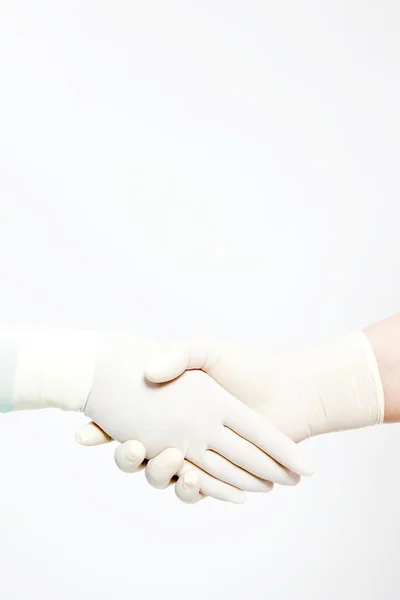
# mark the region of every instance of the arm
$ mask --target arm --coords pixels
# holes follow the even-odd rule
[[[148,459],[169,448],[178,448],[202,474],[210,493],[222,498],[226,490],[241,502],[244,496],[241,490],[258,491],[271,491],[273,481],[289,485],[297,484],[300,474],[310,474],[310,468],[303,454],[290,439],[231,395],[202,372],[190,373],[164,386],[156,386],[145,381],[143,375],[144,365],[159,346],[156,341],[121,333],[109,333],[60,330],[52,331],[11,331],[0,334],[0,401],[3,412],[50,407],[83,412],[99,425],[112,437],[121,442],[133,439],[139,439],[146,449]]]
[[[9,412],[15,410],[29,410],[53,407],[64,410],[81,411],[84,407],[90,392],[94,376],[96,355],[96,335],[91,332],[84,332],[77,330],[22,330],[10,329],[0,331],[0,412]]]
[[[395,423],[400,422],[400,315],[397,315],[366,328],[364,332],[370,343],[376,357],[383,387],[385,404],[384,417],[384,423]]]
[[[177,376],[185,369],[202,369],[237,397],[274,422],[277,426],[294,440],[299,441],[311,436],[340,430],[360,428],[384,422],[389,423],[400,422],[400,314],[316,349],[289,356],[269,356],[265,353],[254,352],[222,342],[195,340],[164,352],[157,361],[147,365],[146,373],[152,381],[165,381]],[[166,486],[166,482],[174,473],[174,464],[165,462],[161,454],[160,463],[164,468],[156,468],[155,464],[149,464],[149,481],[156,487]],[[182,476],[176,487],[177,495],[187,503],[202,499],[200,483],[192,476],[184,489]],[[124,470],[129,470],[129,456],[121,446],[116,457],[117,464]]]

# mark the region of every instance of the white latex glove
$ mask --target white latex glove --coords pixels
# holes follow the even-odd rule
[[[143,444],[135,440],[129,440],[118,445],[114,453],[115,462],[124,473],[133,473],[141,471],[146,467],[145,472],[146,478],[152,486],[158,489],[164,489],[176,482],[175,474],[179,477],[175,490],[179,498],[186,503],[193,503],[204,497],[208,496],[219,500],[240,504],[247,498],[244,492],[209,475],[185,459],[183,455],[179,450],[171,448],[163,451],[151,460],[146,461],[146,450]],[[114,441],[94,423],[90,422],[80,427],[77,432],[76,438],[79,443],[85,446],[96,446]],[[255,478],[253,491],[266,492],[271,491],[273,487],[272,483]],[[299,481],[300,477],[293,475],[293,486]]]
[[[277,356],[246,349],[228,342],[212,340],[195,340],[165,348],[161,354],[146,365],[144,374],[152,382],[169,381],[188,369],[202,369],[228,391],[272,422],[292,439],[298,442],[315,435],[342,430],[359,428],[383,422],[384,398],[376,359],[367,339],[361,331],[318,348],[295,354]],[[177,495],[186,502],[195,502],[201,498],[203,490],[201,479],[195,472],[187,472],[176,484]],[[177,471],[173,469],[180,460],[177,454],[170,462],[162,454],[153,460],[153,470],[149,478],[150,482],[158,488],[161,481],[163,486]],[[117,464],[124,470],[129,469],[129,456],[123,445],[118,452]],[[160,467],[154,469],[158,460]]]
[[[298,447],[275,427],[228,393],[207,375],[199,371],[185,374],[169,384],[155,385],[146,381],[143,376],[144,365],[151,359],[159,346],[153,341],[135,338],[127,335],[107,335],[100,340],[93,387],[84,411],[107,434],[118,441],[139,440],[146,449],[146,458],[150,459],[168,448],[177,449],[193,464],[213,477],[242,490],[257,491],[268,491],[272,485],[262,480],[291,485],[299,480],[296,474],[310,474],[312,470]]]

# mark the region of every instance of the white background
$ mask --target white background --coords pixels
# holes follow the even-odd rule
[[[299,347],[363,326],[400,310],[399,194],[400,118],[400,6],[397,0],[284,1],[239,0],[159,1],[116,0],[0,1],[0,321],[4,324],[121,328],[165,338],[207,333],[279,349]],[[399,426],[333,435],[307,443],[318,464],[317,474],[294,489],[279,489],[239,507],[205,501],[194,507],[180,504],[171,490],[162,493],[149,488],[142,475],[126,476],[114,468],[112,447],[78,448],[73,433],[83,417],[49,411],[2,416],[0,423],[0,599],[22,599],[197,598],[394,599],[399,597],[400,507]]]

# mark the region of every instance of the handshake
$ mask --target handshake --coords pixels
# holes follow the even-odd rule
[[[156,488],[164,488],[175,480],[178,498],[191,504],[206,496],[237,503],[245,502],[245,492],[269,492],[275,483],[295,486],[303,475],[310,475],[313,469],[298,443],[312,436],[342,430],[359,428],[383,422],[385,410],[383,387],[374,349],[377,325],[369,330],[355,333],[316,349],[288,355],[274,355],[237,346],[229,342],[197,339],[185,343],[165,344],[127,334],[94,333],[75,331],[31,331],[0,333],[0,411],[53,407],[84,412],[92,421],[78,430],[77,439],[82,445],[94,445],[114,439],[122,443],[116,450],[115,460],[122,470],[132,472],[146,466],[147,480]]]
[[[376,358],[367,336],[361,331],[311,351],[279,356],[246,349],[228,342],[199,339],[177,344],[163,344],[126,335],[103,335],[98,338],[95,368],[90,394],[82,410],[93,421],[78,430],[77,439],[82,445],[97,445],[114,439],[122,443],[115,452],[116,463],[123,471],[134,472],[146,466],[146,477],[150,484],[162,490],[174,481],[177,495],[183,502],[194,503],[207,496],[236,503],[245,502],[245,492],[270,492],[274,483],[295,486],[303,475],[310,475],[313,469],[298,443],[312,436],[335,431],[359,428],[384,422],[384,395]]]

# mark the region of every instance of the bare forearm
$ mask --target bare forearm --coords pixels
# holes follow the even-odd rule
[[[389,423],[393,423],[400,422],[400,314],[368,327],[364,331],[371,345],[376,357],[378,364],[384,392],[385,402],[385,413],[384,422]]]

